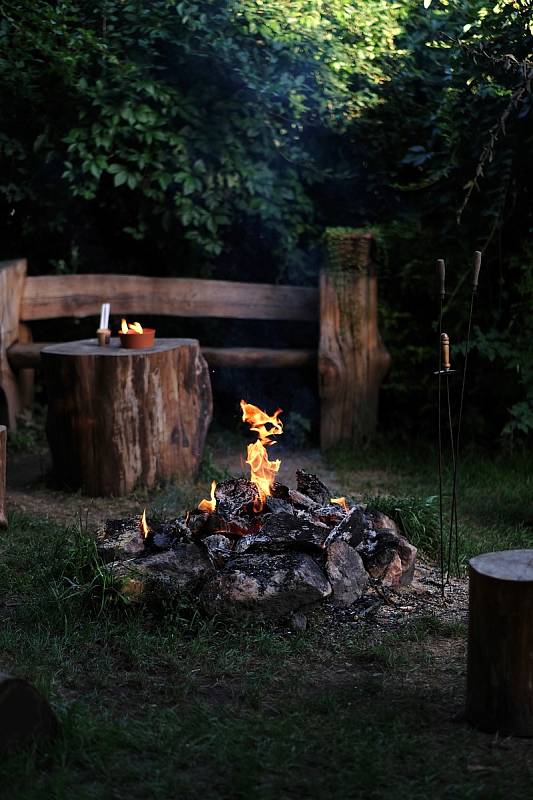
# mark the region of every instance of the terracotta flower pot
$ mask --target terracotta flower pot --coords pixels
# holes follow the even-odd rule
[[[155,329],[149,328],[143,328],[143,334],[131,332],[125,333],[119,332],[119,335],[121,346],[127,349],[143,349],[153,347],[155,338]]]

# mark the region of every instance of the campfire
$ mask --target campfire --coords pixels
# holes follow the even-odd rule
[[[282,463],[279,459],[270,460],[269,451],[283,431],[280,408],[271,415],[241,399],[242,419],[258,437],[248,445],[246,462],[250,469],[249,477],[232,478],[218,483],[212,480],[210,498],[201,500],[197,507],[168,522],[147,522],[145,509],[140,519],[109,520],[99,534],[99,550],[115,573],[125,578],[125,591],[136,598],[150,594],[188,592],[209,612],[252,611],[274,616],[295,612],[328,598],[337,605],[348,606],[360,599],[369,583],[377,581],[389,586],[405,585],[412,580],[417,550],[398,531],[393,521],[378,511],[343,497],[335,497],[319,477],[302,470],[296,471],[296,490],[276,480]]]

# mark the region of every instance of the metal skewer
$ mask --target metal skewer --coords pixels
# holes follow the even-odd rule
[[[443,355],[442,352],[442,333],[443,307],[445,295],[445,263],[443,259],[438,259],[437,263],[440,285],[439,337],[438,387],[438,465],[439,487],[440,558],[441,586],[441,593],[444,597],[444,543],[443,520],[443,500],[442,477],[442,441],[441,408],[442,390],[441,383]]]
[[[455,523],[455,537],[456,557],[457,561],[456,565],[459,572],[458,553],[458,534],[457,511],[457,488],[459,457],[460,441],[466,381],[468,357],[470,348],[471,328],[473,316],[474,302],[477,293],[482,254],[479,250],[474,252],[474,265],[471,298],[463,372],[457,429],[455,445],[451,509],[449,541],[451,543],[453,535],[453,528]],[[448,579],[449,577],[451,562],[451,554],[449,551],[448,566]]]

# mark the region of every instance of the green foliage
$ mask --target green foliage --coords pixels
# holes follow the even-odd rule
[[[381,329],[394,363],[382,396],[382,419],[408,433],[432,429],[437,302],[433,262],[443,256],[448,264],[447,328],[455,355],[465,336],[472,251],[484,251],[467,403],[466,434],[491,437],[502,432],[516,439],[532,429],[531,317],[533,253],[528,241],[533,225],[531,201],[533,126],[531,108],[533,41],[530,0],[502,0],[491,6],[480,0],[228,0],[153,0],[98,0],[94,3],[23,0],[18,4],[0,2],[0,103],[0,227],[5,255],[25,253],[36,272],[119,271],[196,274],[267,281],[316,282],[323,229],[371,226],[379,240]],[[490,391],[491,413],[480,406]]]
[[[374,51],[392,47],[397,4],[374,0],[364,8],[343,3],[275,0],[267,3],[156,0],[150,4],[107,0],[90,4],[25,1],[5,10],[0,35],[3,117],[0,144],[0,163],[9,179],[0,186],[0,193],[17,235],[36,229],[24,215],[39,206],[43,229],[64,235],[61,269],[71,261],[72,251],[103,233],[106,215],[112,214],[114,231],[155,244],[160,236],[186,240],[205,255],[219,255],[226,239],[249,225],[282,253],[296,246],[301,236],[312,229],[313,208],[307,187],[325,180],[342,163],[327,152],[328,137],[340,136],[354,116],[374,101],[382,74],[374,60]]]
[[[433,495],[428,497],[406,497],[382,496],[369,498],[369,507],[382,512],[394,520],[405,537],[417,547],[427,557],[437,559],[440,545],[439,528],[438,497]]]

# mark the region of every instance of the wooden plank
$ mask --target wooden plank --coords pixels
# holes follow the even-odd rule
[[[20,318],[24,321],[66,317],[80,318],[99,315],[101,303],[107,301],[111,303],[111,312],[115,315],[134,315],[139,318],[156,315],[166,315],[182,317],[214,317],[225,318],[312,321],[318,319],[318,290],[314,288],[185,278],[158,278],[137,276],[100,275],[33,276],[26,280],[22,302]]]
[[[286,368],[305,366],[316,363],[317,351],[309,349],[294,349],[244,348],[222,348],[202,347],[202,353],[211,367]],[[40,354],[42,349],[51,343],[15,343],[8,351],[8,359],[12,368],[18,370],[28,368],[39,368],[41,364]]]
[[[7,358],[12,370],[33,369],[41,367],[40,354],[42,349],[51,343],[36,342],[26,343],[16,342],[7,349]]]
[[[6,399],[8,423],[9,427],[14,429],[16,425],[16,419],[23,407],[24,399],[16,377],[13,373],[7,358],[7,350],[19,337],[20,308],[22,295],[26,278],[26,261],[22,259],[0,262],[0,388]]]
[[[265,368],[291,368],[305,366],[316,363],[317,351],[313,350],[253,348],[218,348],[202,347],[202,353],[210,367]]]
[[[376,426],[379,388],[390,363],[390,357],[379,336],[377,320],[377,282],[369,257],[370,237],[366,234],[361,236],[354,249],[356,261],[321,271],[320,282],[321,309],[320,315],[319,372],[319,388],[321,400],[321,447],[325,450],[341,443],[360,444],[371,438]]]
[[[0,529],[4,529],[7,528],[7,518],[5,506],[6,486],[6,460],[7,438],[7,430],[5,426],[0,426]]]

